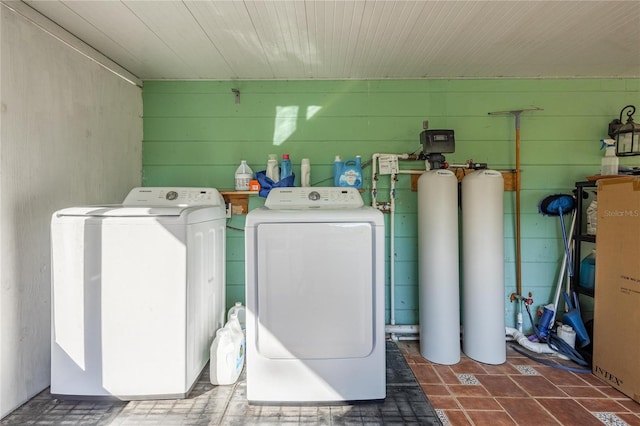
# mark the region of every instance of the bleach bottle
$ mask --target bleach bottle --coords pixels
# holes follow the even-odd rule
[[[355,159],[350,159],[345,161],[341,171],[339,174],[338,182],[337,186],[344,187],[353,187],[359,189],[361,189],[363,185],[361,157],[357,155]]]
[[[601,160],[601,166],[600,175],[617,175],[619,166],[619,160],[616,154],[615,140],[611,139],[602,139],[601,141],[602,145],[601,149],[604,148],[605,150],[605,154]]]

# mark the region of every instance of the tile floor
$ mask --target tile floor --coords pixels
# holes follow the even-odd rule
[[[0,421],[0,425],[106,425],[112,426],[129,425],[155,425],[162,426],[185,425],[292,425],[300,424],[311,425],[441,425],[438,415],[429,403],[403,355],[394,343],[387,341],[387,396],[384,402],[351,405],[290,407],[284,406],[253,406],[246,402],[246,382],[243,375],[236,384],[229,386],[214,386],[209,383],[208,366],[187,399],[178,400],[116,402],[94,402],[64,401],[53,399],[47,389]]]
[[[425,360],[420,354],[418,341],[402,341],[397,344],[444,425],[460,426],[467,425],[489,425],[493,426],[512,425],[555,425],[580,426],[595,425],[640,426],[640,405],[592,375],[565,371],[542,365],[516,352],[507,345],[507,361],[504,365],[493,366],[476,362],[463,355],[460,363],[450,366],[437,365]]]
[[[246,400],[246,383],[243,376],[234,386],[211,386],[206,369],[188,398],[181,400],[114,402],[84,402],[56,400],[45,390],[1,421],[0,425],[241,425],[292,425],[296,424],[331,425],[447,425],[455,426],[548,425],[591,425],[640,426],[640,405],[590,374],[581,374],[564,371],[542,365],[508,348],[506,364],[496,366],[481,364],[463,356],[460,363],[450,366],[436,365],[421,357],[418,341],[401,341],[396,345],[387,341],[387,399],[382,403],[352,405],[288,407],[280,406],[250,406]]]

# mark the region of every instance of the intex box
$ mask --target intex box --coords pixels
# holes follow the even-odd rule
[[[619,178],[599,180],[597,197],[598,201],[596,255],[596,278],[594,308],[593,373],[597,376],[640,403],[640,177],[623,177]]]

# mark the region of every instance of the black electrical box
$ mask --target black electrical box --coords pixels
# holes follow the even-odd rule
[[[455,152],[454,130],[425,130],[420,133],[420,141],[423,147],[423,154],[428,155],[434,153],[451,153]]]

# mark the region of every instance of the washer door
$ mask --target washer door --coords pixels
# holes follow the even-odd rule
[[[264,357],[275,359],[355,358],[368,356],[373,351],[374,339],[374,227],[368,223],[272,223],[258,225],[256,236],[257,260],[257,350]]]

